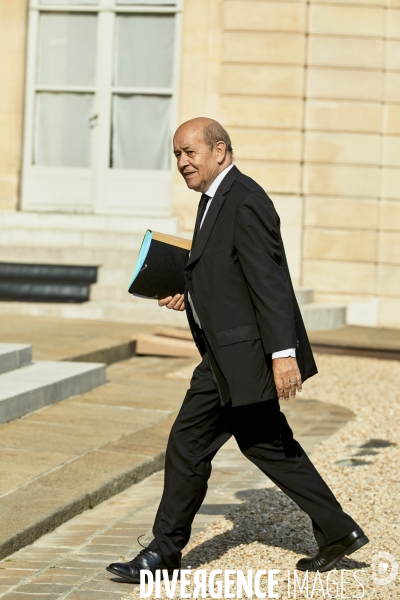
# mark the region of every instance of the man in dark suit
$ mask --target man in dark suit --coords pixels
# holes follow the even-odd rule
[[[185,268],[186,294],[160,300],[159,305],[175,310],[186,310],[193,337],[202,356],[202,361],[194,371],[190,386],[169,438],[166,455],[164,491],[153,528],[154,540],[129,563],[113,563],[107,570],[133,582],[139,582],[141,569],[172,569],[180,567],[181,551],[189,541],[192,522],[205,497],[213,458],[221,446],[234,434],[242,453],[266,474],[310,516],[319,550],[314,557],[299,559],[297,569],[328,571],[341,559],[365,545],[369,540],[350,516],[345,513],[296,440],[278,402],[294,398],[305,380],[318,372],[291,283],[280,232],[279,218],[269,197],[257,183],[240,172],[232,163],[232,148],[229,136],[218,122],[199,117],[181,125],[174,136],[174,150],[178,168],[189,188],[202,193],[195,227],[191,254]]]

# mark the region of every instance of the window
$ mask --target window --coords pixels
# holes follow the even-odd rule
[[[56,13],[44,13],[40,15],[37,58],[33,154],[32,161],[33,165],[91,167],[90,137],[90,123],[94,110],[97,27],[97,15],[91,14]]]
[[[174,31],[174,15],[158,15],[141,14],[137,15],[117,15],[113,67],[112,138],[111,166],[119,168],[160,169],[168,168],[170,152],[169,128],[173,79]]]
[[[130,212],[144,214],[148,210],[166,214],[171,192],[165,188],[171,185],[171,137],[175,123],[177,52],[180,5],[169,0],[30,0],[30,30],[23,188],[23,208],[105,212]],[[154,200],[154,193],[165,197]],[[142,207],[137,197],[141,195]]]

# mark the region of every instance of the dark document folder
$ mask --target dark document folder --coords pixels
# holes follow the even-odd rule
[[[191,245],[191,240],[148,230],[144,237],[129,289],[129,293],[139,297],[159,299],[183,293],[185,287],[184,268],[189,256]]]

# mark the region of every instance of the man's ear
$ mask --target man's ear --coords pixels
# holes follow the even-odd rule
[[[225,142],[221,141],[220,141],[216,143],[214,147],[216,152],[217,160],[220,165],[224,162],[227,154],[227,148]]]

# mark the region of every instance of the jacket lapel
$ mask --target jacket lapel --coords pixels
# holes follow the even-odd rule
[[[234,166],[227,174],[219,186],[208,210],[202,226],[198,234],[187,263],[186,262],[185,270],[190,268],[200,257],[205,247],[221,208],[225,200],[225,196],[229,191],[233,183],[240,173],[240,171]]]

